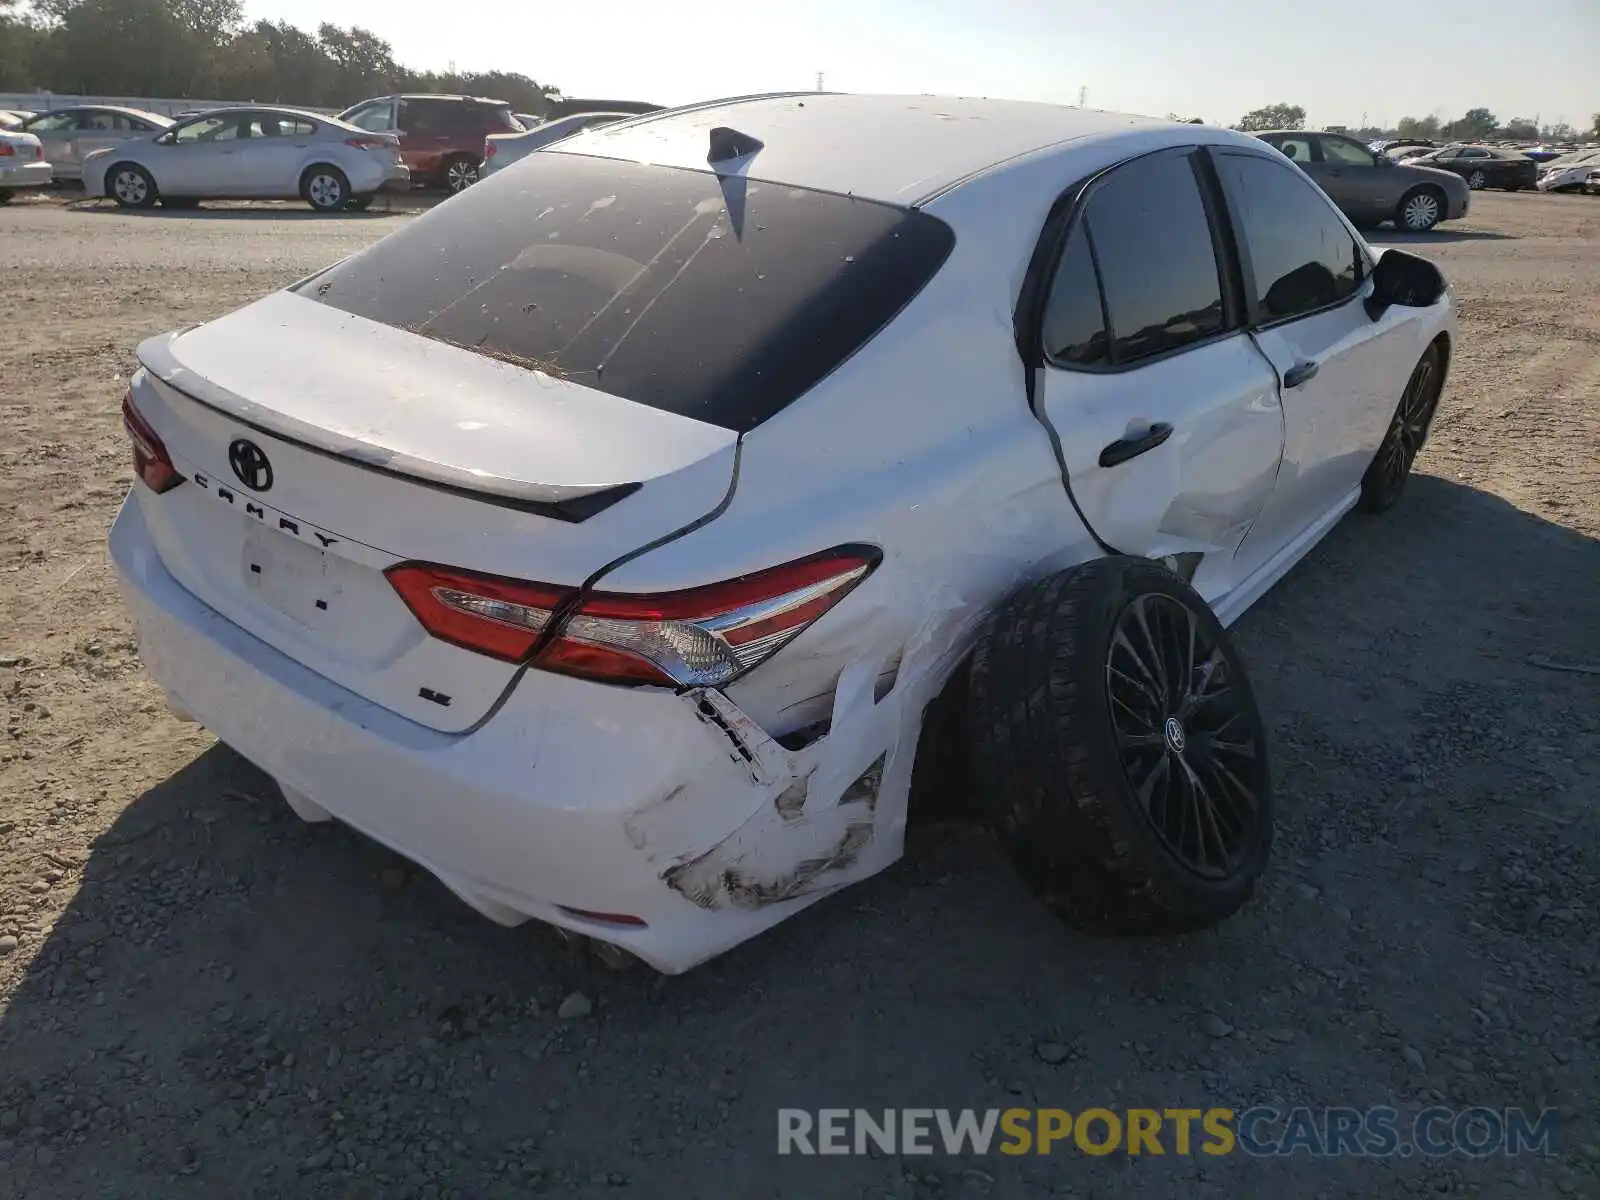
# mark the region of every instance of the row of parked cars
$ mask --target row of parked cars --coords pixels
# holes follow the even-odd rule
[[[628,101],[561,101],[551,121],[513,112],[506,102],[481,97],[397,94],[364,101],[335,116],[273,105],[240,105],[169,117],[136,109],[103,105],[81,105],[40,114],[12,114],[0,134],[0,203],[19,188],[65,181],[81,183],[87,195],[108,197],[125,207],[189,207],[204,199],[301,199],[323,213],[365,209],[377,195],[439,185],[455,193],[477,181],[481,174],[590,126],[654,110],[660,106]]]

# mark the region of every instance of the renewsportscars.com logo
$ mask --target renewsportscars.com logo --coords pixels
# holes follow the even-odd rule
[[[1296,1108],[1285,1110],[1262,1106],[1238,1111],[1226,1108],[1107,1109],[894,1109],[779,1109],[778,1148],[779,1155],[964,1154],[1049,1155],[1057,1150],[1093,1155],[1221,1155],[1338,1157],[1544,1155],[1551,1154],[1558,1121],[1555,1110],[1530,1111],[1516,1108],[1427,1108],[1406,1118],[1394,1108]]]

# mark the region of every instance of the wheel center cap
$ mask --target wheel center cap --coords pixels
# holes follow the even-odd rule
[[[1186,734],[1182,723],[1175,717],[1168,717],[1163,726],[1163,738],[1168,749],[1173,753],[1182,754],[1186,747]]]

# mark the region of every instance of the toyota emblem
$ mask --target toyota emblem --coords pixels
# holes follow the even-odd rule
[[[230,445],[228,451],[229,463],[234,474],[240,482],[253,491],[264,492],[271,488],[273,481],[272,467],[264,451],[254,443],[245,439],[236,439]]]

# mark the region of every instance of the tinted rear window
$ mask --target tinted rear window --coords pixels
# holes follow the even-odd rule
[[[300,293],[348,312],[560,376],[652,407],[741,431],[753,428],[795,400],[868,340],[926,284],[949,254],[955,235],[939,219],[909,209],[786,185],[560,153],[539,153],[485,180],[301,287]]]

